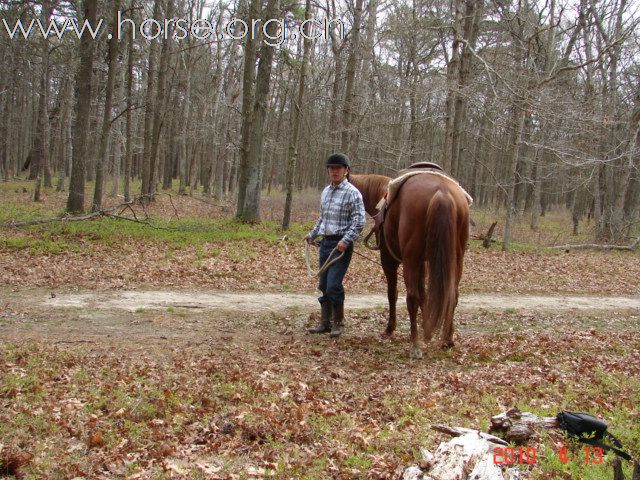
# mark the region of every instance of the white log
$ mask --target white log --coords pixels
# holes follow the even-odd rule
[[[439,480],[466,480],[470,478],[477,480],[504,480],[500,467],[493,463],[494,448],[499,445],[480,437],[479,432],[475,431],[457,437],[445,443],[440,444],[435,454],[436,462],[429,471],[429,475]],[[468,471],[475,472],[475,476],[467,476]]]

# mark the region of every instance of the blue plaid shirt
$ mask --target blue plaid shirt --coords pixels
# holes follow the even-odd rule
[[[365,225],[365,210],[361,193],[345,178],[336,188],[330,184],[323,190],[321,197],[320,216],[309,235],[313,239],[320,235],[326,236],[331,235],[342,235],[341,241],[352,245]]]

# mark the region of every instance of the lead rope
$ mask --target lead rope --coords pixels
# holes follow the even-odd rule
[[[312,277],[319,276],[323,273],[333,264],[343,257],[345,252],[341,252],[341,254],[333,259],[331,258],[336,250],[337,250],[337,246],[333,249],[324,263],[321,267],[318,272],[314,272],[311,267],[311,261],[310,244],[305,241],[305,257],[308,275]],[[314,243],[315,247],[318,245]]]
[[[305,257],[308,275],[312,277],[321,275],[321,274],[344,255],[344,252],[339,256],[329,262],[331,255],[335,252],[336,248],[333,250],[325,263],[316,274],[311,268],[311,257],[310,248],[309,244],[305,242]],[[353,253],[377,265],[382,267],[381,263],[366,256],[360,253],[354,249]],[[403,277],[403,273],[400,271],[398,271],[399,276]],[[318,246],[315,242],[314,246]]]

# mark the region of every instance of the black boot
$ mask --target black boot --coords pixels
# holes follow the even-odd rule
[[[319,324],[317,327],[308,329],[308,333],[317,334],[327,333],[331,331],[331,323],[332,305],[330,301],[327,301],[321,304],[321,319]]]
[[[344,304],[334,304],[333,307],[333,316],[332,327],[330,335],[332,337],[337,337],[341,335],[343,326],[344,318]]]

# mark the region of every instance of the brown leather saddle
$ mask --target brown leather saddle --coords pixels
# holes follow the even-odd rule
[[[383,236],[383,226],[387,210],[390,204],[385,195],[378,212],[375,216],[372,217],[374,221],[374,225],[371,230],[364,239],[365,246],[373,250],[379,250]],[[443,171],[442,167],[435,163],[426,161],[424,162],[418,162],[411,165],[407,168],[402,170],[396,175],[396,179],[401,177],[408,173],[416,171]],[[371,246],[370,242],[370,237],[375,234],[376,244]]]

